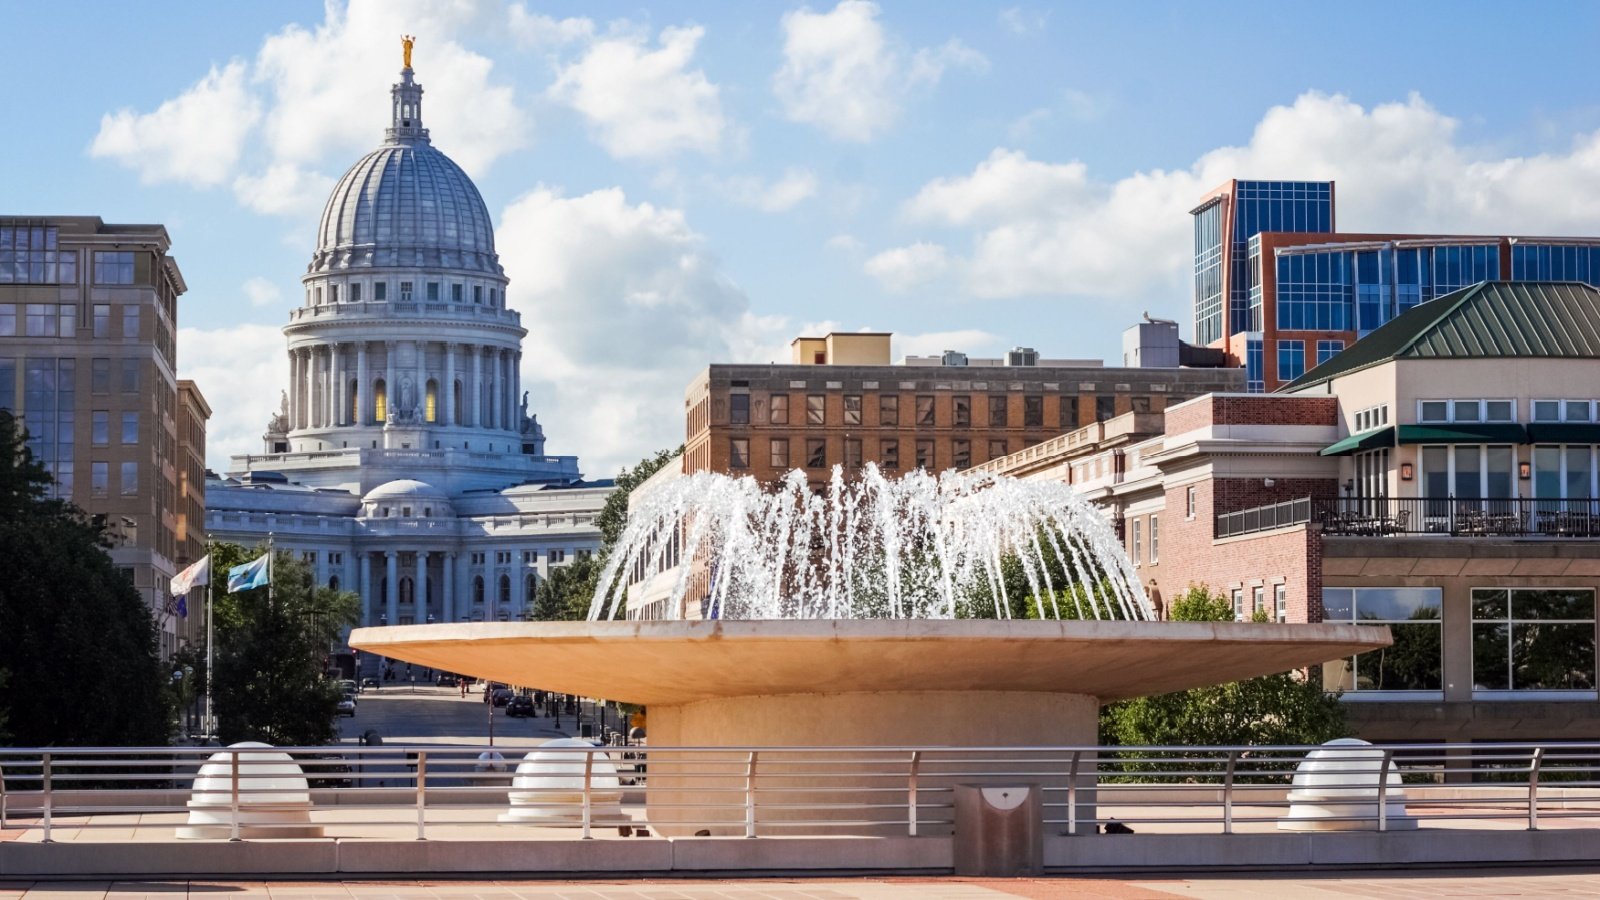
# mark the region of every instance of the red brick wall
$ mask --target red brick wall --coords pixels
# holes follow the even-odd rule
[[[1337,480],[1330,478],[1274,478],[1272,487],[1267,487],[1262,477],[1216,479],[1211,482],[1213,497],[1213,515],[1222,514],[1285,501],[1306,498],[1331,499],[1337,497]]]
[[[1212,394],[1166,413],[1166,435],[1177,435],[1215,424],[1252,425],[1337,425],[1337,399],[1331,396],[1227,395]]]

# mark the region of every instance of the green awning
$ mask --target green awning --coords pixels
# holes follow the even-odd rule
[[[1527,429],[1518,424],[1482,424],[1455,423],[1430,425],[1399,425],[1398,443],[1402,445],[1413,444],[1524,444],[1529,442]]]
[[[1593,444],[1600,443],[1600,424],[1592,423],[1534,423],[1527,426],[1531,441],[1535,443],[1566,444]]]
[[[1388,426],[1351,435],[1321,450],[1319,455],[1326,456],[1346,455],[1357,452],[1395,446],[1395,426]]]

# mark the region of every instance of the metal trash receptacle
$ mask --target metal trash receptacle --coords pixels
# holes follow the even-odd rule
[[[1043,815],[1041,789],[1038,784],[963,784],[955,786],[953,870],[957,875],[1006,877],[1043,874]]]

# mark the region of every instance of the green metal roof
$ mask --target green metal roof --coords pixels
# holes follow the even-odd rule
[[[1351,435],[1319,451],[1319,455],[1324,456],[1346,455],[1357,452],[1385,447],[1395,447],[1395,426],[1391,425]]]
[[[1446,358],[1575,358],[1600,359],[1600,290],[1579,282],[1491,281],[1477,284],[1414,307],[1380,327],[1280,390],[1292,393],[1330,379],[1396,359]]]

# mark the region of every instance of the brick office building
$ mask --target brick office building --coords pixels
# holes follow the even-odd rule
[[[814,485],[825,482],[836,464],[849,473],[871,461],[887,471],[964,469],[1032,447],[1062,433],[1128,413],[1157,414],[1174,403],[1214,391],[1240,391],[1244,379],[1238,370],[1210,368],[1107,368],[1098,360],[1042,360],[1031,350],[1017,349],[1002,359],[978,359],[955,353],[890,362],[890,334],[832,334],[822,338],[798,338],[793,344],[793,361],[786,365],[711,365],[686,391],[685,470],[747,474],[768,483],[800,468]]]

